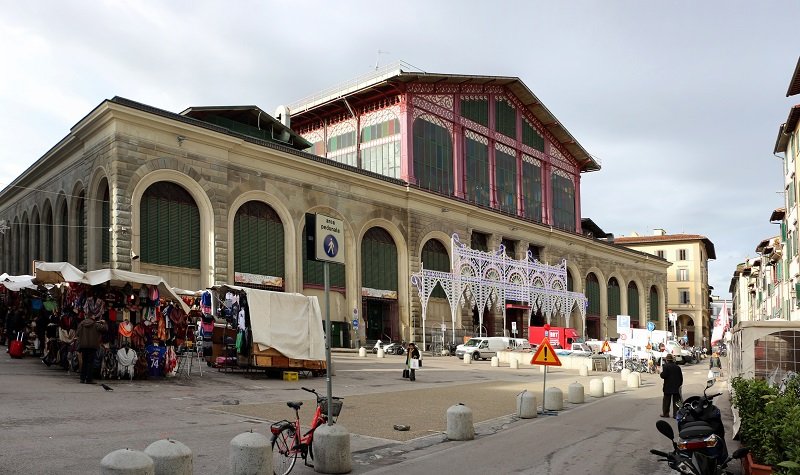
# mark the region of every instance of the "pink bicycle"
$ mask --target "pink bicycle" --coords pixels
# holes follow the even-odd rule
[[[305,391],[313,393],[316,397],[317,406],[310,428],[307,432],[302,433],[299,411],[304,402],[287,402],[287,406],[295,410],[295,421],[282,420],[271,425],[270,430],[273,435],[271,441],[273,465],[273,472],[277,475],[288,475],[294,467],[298,456],[301,456],[306,466],[313,467],[313,463],[309,466],[308,457],[313,461],[313,436],[316,429],[320,426],[327,423],[327,404],[328,400],[326,396],[322,396],[313,389],[302,387]],[[331,417],[334,423],[338,417],[343,405],[342,398],[332,397]]]

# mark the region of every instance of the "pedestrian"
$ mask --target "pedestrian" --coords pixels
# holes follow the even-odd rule
[[[721,365],[721,361],[718,352],[713,352],[710,360],[709,367],[711,371],[719,374],[719,376],[722,376]]]
[[[94,318],[88,315],[79,323],[77,331],[78,347],[81,357],[81,366],[80,383],[92,384],[95,356],[96,352],[100,345],[101,332],[107,331],[107,323],[101,318]]]
[[[409,381],[415,381],[415,370],[419,368],[420,364],[420,353],[418,349],[414,343],[409,343],[408,346],[407,357],[406,364],[409,370]]]
[[[671,354],[667,354],[660,376],[663,380],[663,394],[661,418],[669,418],[669,409],[671,404],[672,410],[672,417],[675,418],[678,409],[681,403],[681,392],[683,380],[682,371],[680,367],[674,362],[674,356]]]

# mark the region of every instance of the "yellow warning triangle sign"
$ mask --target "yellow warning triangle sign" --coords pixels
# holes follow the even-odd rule
[[[560,366],[562,365],[547,337],[542,342],[539,346],[531,361],[531,364],[535,364],[549,366]]]
[[[612,351],[611,350],[611,349],[608,341],[606,339],[603,344],[600,352],[603,353]]]

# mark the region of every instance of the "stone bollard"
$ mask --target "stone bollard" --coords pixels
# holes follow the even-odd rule
[[[546,389],[544,399],[543,409],[548,410],[563,410],[563,393],[560,388],[555,387],[551,387]]]
[[[576,381],[568,386],[568,402],[575,404],[579,404],[584,403],[585,397],[585,391],[584,386]]]
[[[463,360],[464,364],[471,364],[472,362],[472,358],[470,354],[466,353],[463,356]]]
[[[154,461],[148,455],[142,452],[128,449],[120,449],[107,454],[101,461],[101,475],[155,475]]]
[[[350,434],[345,427],[340,424],[323,425],[316,429],[314,433],[314,443],[313,447],[314,461],[314,469],[316,473],[338,474],[349,473],[352,469],[352,459],[350,445]]]
[[[594,397],[599,398],[604,396],[604,385],[602,379],[595,378],[590,380],[590,396]]]
[[[446,414],[447,420],[447,426],[446,435],[449,440],[473,440],[475,434],[474,430],[472,412],[470,408],[461,403],[449,407]]]
[[[360,347],[359,350],[359,357],[366,357],[366,348],[362,347]]]
[[[519,361],[516,357],[512,357],[510,360],[510,368],[513,369],[518,369],[519,367]]]
[[[381,348],[377,350],[377,358],[385,358],[385,351]]]
[[[517,416],[523,419],[536,418],[538,413],[536,396],[533,393],[523,389],[523,392],[517,395]]]
[[[497,356],[493,356],[491,359],[490,366],[493,367],[499,367],[499,359]]]
[[[623,368],[625,369],[622,369],[620,374],[621,376],[621,381],[627,381],[628,376],[632,373],[631,372],[628,368]]]
[[[538,364],[540,373],[545,373],[546,367],[545,365],[539,365]]]
[[[602,379],[603,383],[603,387],[604,395],[610,395],[615,393],[615,380],[612,376],[607,376]]]
[[[178,441],[166,439],[162,439],[151,444],[143,451],[154,461],[155,475],[193,475],[193,464],[192,451],[185,445]]]
[[[637,372],[635,373],[631,373],[628,377],[627,382],[627,386],[630,388],[639,388],[641,385],[641,375]]]
[[[247,432],[238,435],[231,440],[229,452],[229,466],[231,475],[271,475],[273,472],[272,461],[272,453],[270,441],[267,437],[259,433]]]
[[[588,376],[588,369],[586,366],[582,366],[579,370],[579,375],[584,377]]]

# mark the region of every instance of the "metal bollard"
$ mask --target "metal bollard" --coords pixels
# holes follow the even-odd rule
[[[470,440],[474,439],[474,430],[472,412],[470,408],[460,403],[449,408],[446,413],[447,421],[447,428],[446,435],[449,440]]]
[[[154,461],[148,455],[142,452],[128,449],[119,449],[108,454],[101,460],[101,475],[155,475]]]
[[[192,451],[185,445],[177,441],[166,439],[162,439],[151,444],[143,451],[154,461],[155,475],[193,475],[193,464]]]
[[[247,432],[238,435],[231,440],[229,452],[229,457],[230,473],[233,475],[271,475],[273,472],[272,461],[272,453],[270,441],[267,437],[259,433]]]

